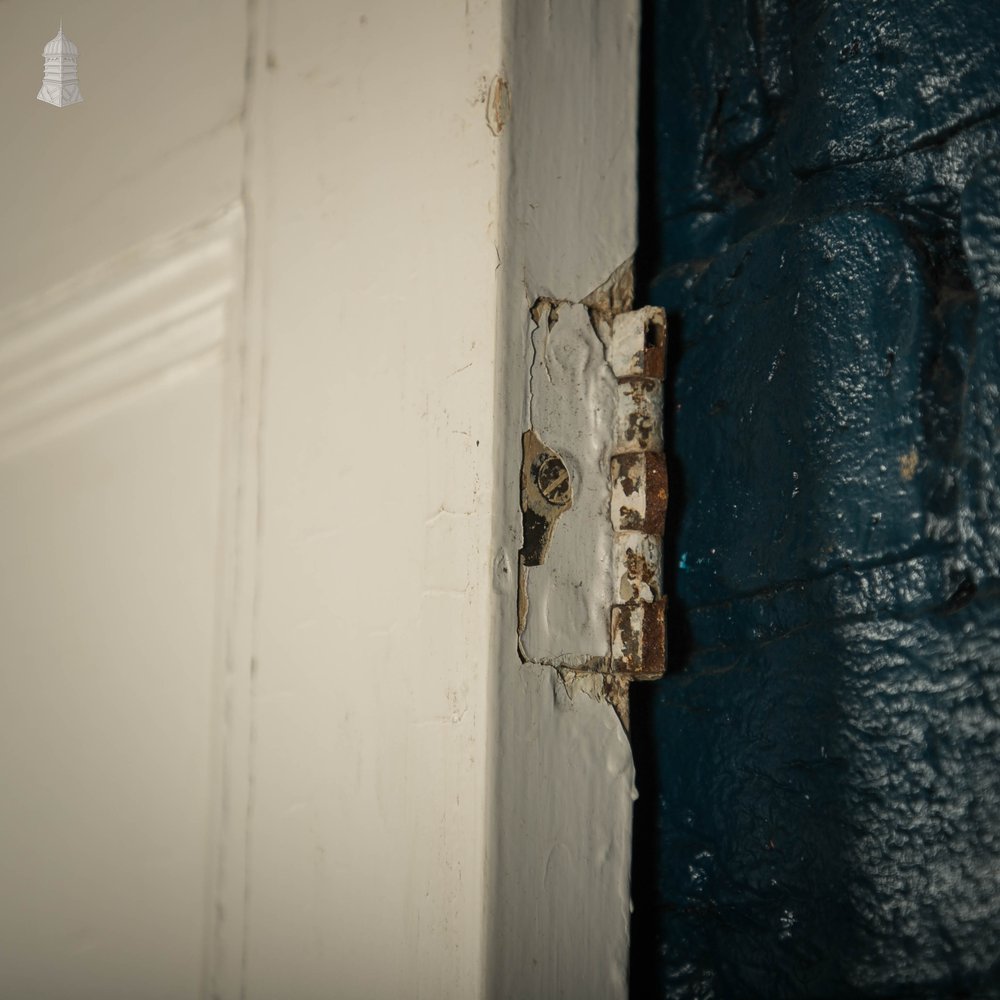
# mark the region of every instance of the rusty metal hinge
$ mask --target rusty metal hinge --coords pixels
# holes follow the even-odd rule
[[[668,496],[667,470],[663,450],[663,385],[666,357],[666,322],[663,310],[651,306],[613,316],[578,303],[541,299],[531,308],[533,354],[528,387],[529,428],[524,432],[521,480],[522,544],[519,560],[518,627],[522,658],[567,670],[597,672],[632,679],[654,679],[664,674],[666,655],[666,601],[663,591],[662,540]]]

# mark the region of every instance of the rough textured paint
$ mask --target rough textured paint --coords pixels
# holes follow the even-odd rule
[[[563,301],[544,305],[538,313],[538,325],[531,331],[532,361],[528,377],[528,409],[531,428],[556,452],[568,472],[574,498],[548,536],[544,558],[531,567],[522,559],[523,626],[519,639],[525,659],[569,667],[594,666],[610,654],[608,618],[612,597],[612,536],[609,517],[609,471],[613,445],[612,437],[618,386],[613,372],[605,359],[606,346],[592,325],[586,306]],[[525,547],[532,543],[530,511],[524,515]]]
[[[1000,668],[998,418],[1000,291],[1000,8],[995,2],[761,2],[656,0],[647,4],[643,256],[649,299],[682,317],[672,328],[676,374],[667,401],[672,441],[668,576],[672,657],[683,673],[634,693],[632,708],[640,781],[633,932],[634,997],[992,997],[1000,995]]]

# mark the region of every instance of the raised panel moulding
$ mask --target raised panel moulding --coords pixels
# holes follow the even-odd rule
[[[0,460],[73,427],[154,388],[219,361],[230,324],[231,307],[242,271],[243,209],[236,204],[208,221],[156,240],[85,271],[31,299],[0,309]]]

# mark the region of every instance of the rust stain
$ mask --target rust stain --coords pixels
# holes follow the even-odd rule
[[[666,631],[665,624],[666,598],[651,602],[632,602],[613,606],[611,617],[612,643],[612,672],[626,675],[631,678],[647,680],[662,677],[666,669]]]
[[[918,455],[916,447],[912,447],[910,451],[905,455],[901,456],[899,461],[900,467],[900,475],[904,481],[911,481],[914,477],[918,462]]]
[[[666,351],[666,341],[667,331],[665,315],[662,309],[658,309],[647,321],[645,327],[643,370],[647,377],[661,380],[665,379]]]
[[[626,501],[612,511],[613,528],[617,531],[629,530],[662,536],[665,530],[665,519],[669,494],[666,462],[664,456],[657,452],[633,452],[614,455],[611,460],[612,496],[621,497]]]
[[[628,546],[625,551],[622,578],[619,582],[619,594],[622,600],[638,600],[647,589],[658,597],[662,588],[657,565],[650,564],[642,550]]]
[[[636,451],[659,450],[662,418],[659,411],[662,400],[661,382],[647,378],[628,378],[619,380],[622,407],[621,424],[619,431],[619,447]]]
[[[668,475],[665,456],[660,453],[646,453],[646,516],[641,530],[661,536],[665,533],[666,514],[669,498]]]
[[[611,354],[620,389],[615,431],[617,453],[611,457],[610,472],[612,503],[610,513],[615,539],[619,603],[612,607],[610,617],[611,645],[610,672],[625,684],[629,681],[659,679],[666,671],[666,600],[662,595],[662,543],[669,492],[662,436],[663,380],[665,376],[667,324],[664,310],[650,307],[613,320]],[[627,715],[622,721],[627,730]]]

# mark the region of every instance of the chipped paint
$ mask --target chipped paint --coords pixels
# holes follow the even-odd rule
[[[560,516],[572,507],[573,497],[571,480],[564,461],[555,450],[546,446],[534,431],[530,429],[524,432],[522,439],[521,499],[523,541],[519,559],[518,614],[519,632],[524,628],[527,611],[527,569],[544,563],[556,523]]]
[[[486,118],[488,126],[494,136],[499,136],[510,117],[511,110],[510,89],[506,79],[499,75],[494,77],[490,85],[486,101]]]
[[[572,507],[572,487],[565,463],[555,450],[547,447],[532,429],[523,435],[523,462],[521,484],[523,531],[522,564],[527,567],[540,565],[544,560],[555,524],[560,515]]]
[[[635,273],[635,263],[634,256],[630,256],[615,268],[604,281],[581,300],[591,312],[592,320],[600,319],[610,324],[615,316],[632,310],[634,299]]]
[[[611,350],[609,356],[609,363],[619,379],[637,377],[663,380],[664,376],[666,337],[666,322],[662,309],[654,307],[645,308],[615,316],[612,323]]]
[[[622,603],[634,601],[652,602],[661,597],[663,593],[662,541],[656,536],[636,531],[615,532],[613,538],[615,597]]]
[[[604,290],[589,297],[591,305],[544,297],[536,300],[529,311],[532,360],[528,380],[529,429],[523,434],[521,482],[522,546],[519,562],[518,614],[519,648],[523,659],[560,668],[657,677],[663,670],[663,615],[647,609],[663,597],[662,535],[667,499],[666,465],[663,456],[662,416],[666,331],[664,311],[653,307],[613,314],[614,304],[631,293],[631,281],[618,269]],[[621,609],[613,622],[612,606]]]
[[[656,679],[664,674],[666,653],[666,633],[665,622],[666,600],[662,599],[650,603],[639,601],[613,607],[611,615],[612,639],[612,670],[616,673],[624,674],[636,679]]]
[[[668,484],[666,463],[663,455],[655,452],[633,452],[613,456],[611,462],[611,520],[614,531],[640,531],[661,537],[665,530],[665,519],[668,496]]]
[[[663,399],[662,382],[645,378],[620,379],[618,405],[616,411],[615,435],[621,451],[663,451],[662,421]]]
[[[593,700],[609,704],[614,710],[625,733],[629,732],[629,685],[632,678],[624,674],[619,675],[608,673],[589,672],[560,668],[556,668],[556,673],[563,691],[571,703],[579,695]]]

